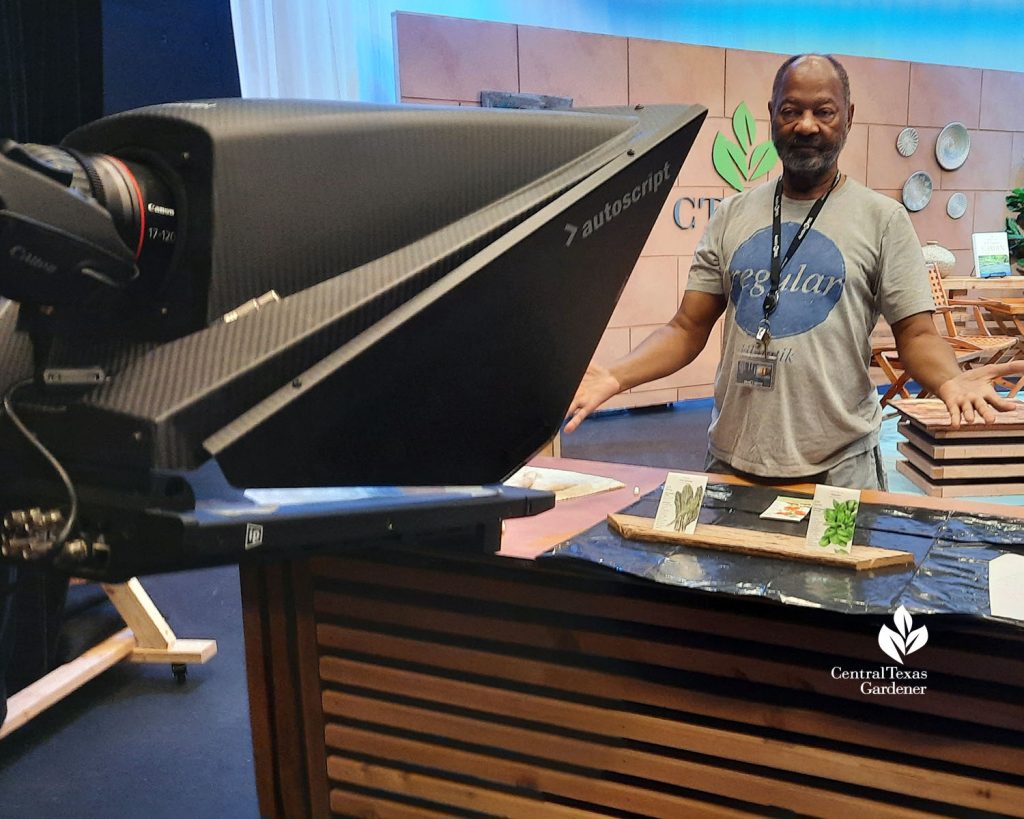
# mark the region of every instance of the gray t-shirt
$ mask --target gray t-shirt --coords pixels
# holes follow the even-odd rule
[[[709,442],[709,452],[740,470],[768,477],[799,477],[825,471],[846,458],[865,452],[875,445],[882,412],[869,376],[870,336],[880,312],[890,324],[916,313],[935,310],[920,245],[903,205],[848,179],[829,198],[795,255],[781,272],[779,304],[771,319],[772,339],[767,360],[754,340],[770,281],[771,208],[775,184],[769,183],[722,201],[695,251],[687,289],[728,296]],[[781,252],[783,256],[814,201],[783,199]]]

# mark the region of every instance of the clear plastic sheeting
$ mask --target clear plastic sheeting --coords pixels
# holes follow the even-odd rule
[[[861,503],[854,540],[856,544],[911,552],[915,559],[913,567],[895,567],[864,571],[694,547],[624,540],[603,522],[546,552],[541,558],[583,560],[660,583],[705,591],[762,597],[784,603],[849,613],[890,614],[902,605],[910,613],[953,614],[990,618],[988,564],[1005,553],[1024,554],[1024,519],[993,517],[932,510]],[[699,523],[802,536],[806,534],[807,520],[797,523],[760,519],[760,515],[780,493],[779,488],[709,483]],[[622,511],[626,514],[654,518],[660,496],[659,488]],[[1023,628],[1024,621],[994,618]],[[783,494],[798,497],[808,496],[786,490]]]

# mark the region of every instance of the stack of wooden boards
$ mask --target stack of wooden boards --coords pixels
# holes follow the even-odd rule
[[[935,399],[894,401],[890,406],[903,416],[899,424],[899,430],[906,440],[898,442],[898,451],[906,460],[897,460],[897,470],[930,496],[941,497],[986,496],[1024,494],[1024,406],[1008,412],[999,413],[993,423],[963,425],[955,430],[951,427],[949,414],[942,402]]]

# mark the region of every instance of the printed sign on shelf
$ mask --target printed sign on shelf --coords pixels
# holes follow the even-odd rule
[[[761,514],[759,518],[797,522],[802,521],[809,513],[812,503],[811,499],[778,496],[768,508]]]
[[[837,553],[849,553],[851,550],[856,518],[860,501],[860,490],[822,485],[816,485],[808,527],[807,542],[809,548],[830,548]]]
[[[689,534],[694,533],[704,496],[708,475],[670,472],[667,476],[654,523],[654,529]]]

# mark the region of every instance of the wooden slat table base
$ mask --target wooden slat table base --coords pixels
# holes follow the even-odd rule
[[[956,623],[928,617],[931,640],[907,665],[929,671],[925,695],[863,695],[856,680],[836,679],[833,669],[875,669],[891,663],[876,646],[880,620],[667,588],[611,575],[569,572],[562,564],[380,550],[360,556],[319,557],[300,564],[242,568],[250,676],[261,810],[267,816],[375,815],[420,817],[488,814],[565,817],[627,812],[649,816],[757,816],[776,809],[818,816],[910,817],[990,812],[1024,817],[1024,634],[996,624],[976,623],[961,637]],[[286,804],[288,787],[298,787],[307,779],[306,802]]]

